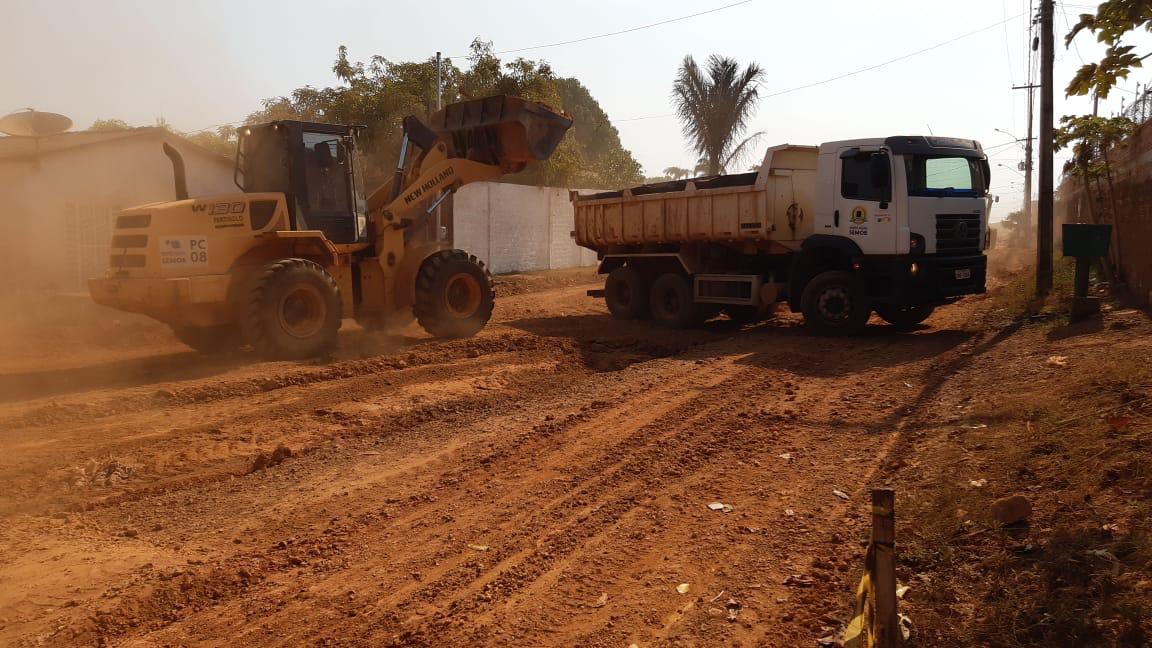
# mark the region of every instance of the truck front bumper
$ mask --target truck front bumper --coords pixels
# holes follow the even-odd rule
[[[164,322],[176,325],[207,326],[228,323],[231,319],[228,304],[229,275],[205,275],[201,276],[172,278],[142,277],[113,277],[89,280],[89,293],[96,303],[120,310],[144,314]]]
[[[965,295],[986,293],[987,257],[983,254],[958,256],[928,255],[867,258],[860,268],[868,287],[869,297],[876,303],[887,303],[907,305],[924,304],[943,304]]]

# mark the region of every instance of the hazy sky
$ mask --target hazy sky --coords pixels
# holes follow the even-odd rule
[[[495,50],[522,48],[626,29],[731,4],[737,0],[689,0],[589,2],[453,1],[430,2],[153,0],[43,1],[5,0],[0,40],[0,114],[26,107],[64,113],[84,129],[96,118],[120,118],[134,125],[148,125],[161,115],[180,130],[195,130],[244,118],[266,99],[305,85],[334,85],[331,67],[342,43],[356,61],[378,54],[393,60],[420,60],[440,50],[463,67],[469,42],[477,35],[494,42]],[[768,71],[761,92],[766,95],[840,75],[923,49],[1008,19],[1004,24],[881,68],[818,86],[762,99],[753,129],[767,132],[760,149],[774,143],[811,143],[846,138],[925,133],[977,138],[988,148],[1011,140],[996,128],[1024,136],[1025,93],[1009,86],[1024,83],[1026,0],[900,0],[792,2],[755,0],[714,13],[619,36],[507,55],[547,60],[559,75],[580,78],[616,123],[623,141],[652,176],[667,166],[693,166],[675,118],[633,119],[670,113],[669,91],[678,65],[686,53],[701,60],[714,53],[759,63]],[[1056,77],[1060,88],[1083,60],[1094,60],[1100,49],[1089,34],[1078,38],[1078,51],[1058,45]],[[1002,197],[998,216],[1017,207],[1022,196],[1019,174],[994,165],[993,186]],[[1089,4],[1057,4],[1056,22],[1060,36],[1064,31]],[[1023,156],[1015,145],[991,150],[993,162],[1014,166]],[[1064,99],[1058,91],[1056,114],[1090,112],[1089,101]],[[1117,91],[1100,109],[1107,114],[1135,95]],[[1150,76],[1139,70],[1127,87]],[[1149,48],[1148,37],[1132,41]]]

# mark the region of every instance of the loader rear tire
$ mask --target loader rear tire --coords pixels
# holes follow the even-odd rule
[[[181,342],[195,350],[205,354],[218,354],[231,352],[239,349],[243,343],[240,333],[234,325],[218,325],[216,326],[173,326],[172,329],[174,334]]]
[[[458,338],[469,337],[480,331],[490,319],[493,311],[495,293],[492,278],[481,261],[474,256],[460,250],[443,250],[425,260],[417,276],[413,311],[422,328],[430,334],[439,338]]]
[[[278,360],[307,358],[329,353],[335,345],[342,318],[342,307],[339,289],[334,279],[317,263],[305,259],[293,258],[275,262],[267,266],[256,276],[249,294],[248,307],[244,323],[244,338],[265,358]]]
[[[685,329],[700,325],[707,318],[708,312],[705,306],[695,303],[692,284],[688,277],[675,273],[666,273],[657,278],[651,289],[649,301],[653,320],[663,326],[676,329]]]
[[[650,317],[649,298],[650,287],[639,272],[629,267],[620,267],[611,271],[605,281],[605,302],[608,309],[615,319],[626,320],[646,319]]]

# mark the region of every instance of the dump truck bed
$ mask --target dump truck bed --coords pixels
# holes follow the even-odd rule
[[[818,147],[786,145],[770,148],[760,169],[756,172],[651,184],[616,191],[573,197],[576,243],[601,252],[611,248],[694,242],[733,242],[756,241],[799,242],[812,233]]]

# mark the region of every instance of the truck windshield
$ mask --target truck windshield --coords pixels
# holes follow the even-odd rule
[[[961,196],[976,197],[985,195],[986,184],[980,159],[976,158],[949,156],[907,156],[905,162],[910,196]]]

